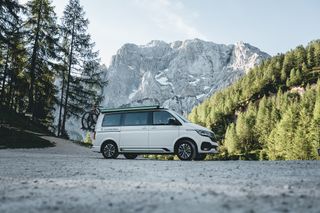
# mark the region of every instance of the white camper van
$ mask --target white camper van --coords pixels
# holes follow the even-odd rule
[[[117,158],[118,154],[123,154],[128,159],[134,159],[140,154],[176,154],[180,160],[203,160],[208,153],[218,153],[218,144],[215,139],[214,133],[208,129],[192,123],[180,115],[173,111],[157,106],[147,106],[145,107],[136,107],[113,109],[102,109],[97,121],[95,129],[93,145],[92,150],[96,152],[101,152],[104,157],[108,159]]]

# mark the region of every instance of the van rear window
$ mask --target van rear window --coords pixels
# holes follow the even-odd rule
[[[105,114],[102,122],[102,127],[115,126],[120,126],[121,120],[121,114]]]

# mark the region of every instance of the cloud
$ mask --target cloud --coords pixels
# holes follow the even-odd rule
[[[195,11],[188,11],[182,1],[177,0],[171,1],[173,0],[135,0],[135,2],[140,8],[144,9],[150,19],[161,29],[170,31],[181,34],[188,38],[197,38],[206,39],[206,36],[201,33],[197,28],[190,23],[191,22],[198,18],[199,14]]]

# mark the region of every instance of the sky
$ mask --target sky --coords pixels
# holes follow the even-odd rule
[[[320,15],[320,0],[315,0],[200,0],[79,0],[83,7],[90,22],[88,30],[99,51],[102,63],[109,65],[111,58],[124,43],[146,44],[152,40],[162,40],[168,42],[197,38],[223,44],[233,44],[239,41],[243,41],[257,47],[271,55],[285,52],[301,44],[306,45],[309,41],[320,38],[320,29],[319,25]],[[60,18],[68,0],[51,0],[57,14]],[[28,0],[20,0],[22,4]]]

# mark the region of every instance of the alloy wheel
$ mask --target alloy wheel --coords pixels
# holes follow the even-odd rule
[[[116,147],[111,143],[110,143],[106,145],[103,150],[104,155],[106,158],[110,158],[114,157],[114,156],[116,152]]]
[[[178,150],[178,154],[180,158],[181,156],[181,159],[188,160],[186,159],[190,159],[191,156],[193,151],[191,145],[188,143],[183,143],[179,145]]]

